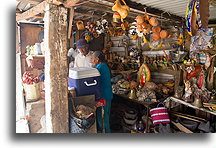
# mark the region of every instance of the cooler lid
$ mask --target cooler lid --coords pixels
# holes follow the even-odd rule
[[[73,67],[75,68],[70,68],[69,71],[69,77],[75,79],[80,79],[92,77],[100,76],[100,72],[95,68],[83,67]]]

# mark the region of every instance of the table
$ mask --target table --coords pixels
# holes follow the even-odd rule
[[[129,99],[126,95],[122,95],[116,94],[115,95],[127,100],[130,101],[140,104],[146,107],[147,108],[147,112],[146,116],[147,116],[146,131],[148,133],[149,132],[149,128],[148,124],[149,118],[148,119],[149,115],[149,112],[150,106],[154,106],[152,105],[159,103],[157,102],[146,102],[133,99]]]

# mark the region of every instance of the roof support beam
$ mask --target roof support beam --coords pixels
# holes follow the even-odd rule
[[[31,17],[35,16],[40,13],[43,13],[46,5],[47,3],[48,2],[44,1],[40,3],[34,7],[16,16],[16,21],[19,21],[24,20]]]

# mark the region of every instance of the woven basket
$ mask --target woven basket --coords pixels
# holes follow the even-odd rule
[[[162,123],[170,123],[170,121],[168,113],[167,108],[166,109],[163,103],[159,103],[156,108],[154,108],[150,110],[150,114],[152,118],[153,124],[156,125]],[[162,107],[158,107],[161,105],[162,105]]]

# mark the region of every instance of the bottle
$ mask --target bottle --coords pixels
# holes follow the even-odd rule
[[[144,126],[142,121],[139,121],[137,127],[137,132],[140,133],[144,133]]]

